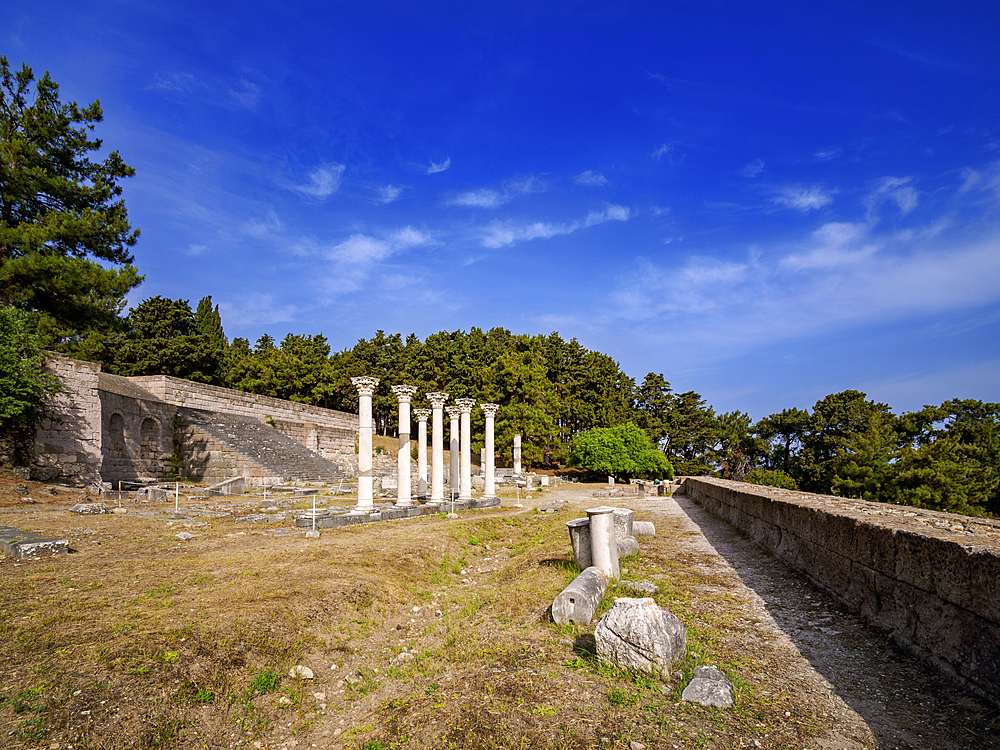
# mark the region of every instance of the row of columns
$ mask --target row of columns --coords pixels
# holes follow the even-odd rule
[[[432,409],[415,409],[414,413],[418,419],[418,493],[425,497],[427,489],[426,440],[426,420],[430,415],[432,426],[431,473],[430,503],[444,503],[443,430],[443,412],[446,408],[451,421],[450,444],[451,457],[450,486],[459,490],[458,500],[472,500],[471,465],[471,413],[476,401],[470,398],[456,398],[454,407],[443,407],[450,394],[439,392],[427,393]],[[371,397],[380,380],[373,377],[363,376],[350,379],[359,394],[358,502],[353,512],[366,513],[374,510],[372,459],[372,418]],[[408,385],[391,386],[399,404],[399,444],[397,454],[397,506],[413,505],[411,493],[410,418],[410,402],[418,388]],[[484,498],[495,498],[494,419],[499,408],[498,404],[481,404],[485,419],[485,479]]]

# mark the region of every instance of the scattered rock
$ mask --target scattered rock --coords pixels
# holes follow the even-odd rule
[[[700,666],[695,668],[694,677],[682,693],[682,700],[707,706],[728,707],[734,705],[733,690],[731,683],[720,670],[712,666]]]
[[[345,682],[351,685],[356,685],[362,683],[363,677],[359,671],[354,673],[346,675],[344,678]]]
[[[660,607],[650,598],[616,598],[613,606],[601,619],[594,632],[600,662],[667,678],[672,664],[683,656],[686,649],[686,630],[678,618],[667,610]]]
[[[293,678],[308,679],[314,679],[314,672],[309,668],[303,665],[297,665],[292,667],[288,675]]]
[[[79,503],[73,506],[69,511],[78,514],[83,515],[98,514],[104,514],[110,512],[110,506],[103,503],[87,503]]]
[[[642,743],[637,741],[631,741],[629,745],[629,750],[645,750],[646,746]]]
[[[653,594],[658,590],[658,586],[651,581],[621,581],[616,584],[616,587],[626,589],[633,592],[647,594]]]
[[[196,537],[200,535],[185,532],[181,532],[175,535],[178,540],[183,541],[187,541]]]
[[[287,696],[281,696],[277,702],[281,705],[289,705],[292,703],[291,699]]]

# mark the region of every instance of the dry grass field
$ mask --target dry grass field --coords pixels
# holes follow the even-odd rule
[[[685,678],[666,683],[600,666],[593,654],[592,627],[559,627],[547,615],[552,599],[578,572],[571,558],[565,523],[596,503],[592,486],[570,485],[544,493],[542,503],[558,497],[569,505],[555,513],[538,512],[539,495],[520,509],[507,497],[502,508],[323,531],[317,540],[288,524],[248,524],[231,517],[169,521],[166,507],[142,506],[143,514],[77,516],[60,509],[75,503],[78,492],[53,492],[36,484],[29,487],[36,503],[25,507],[9,478],[0,481],[1,524],[70,539],[70,554],[34,560],[0,559],[0,746],[34,748],[358,748],[627,748],[633,743],[659,748],[816,748],[829,723],[792,682],[782,649],[771,648],[728,581],[713,572],[708,553],[680,552],[681,531],[658,519],[656,538],[642,541],[642,556],[624,561],[624,579],[658,578],[657,602],[679,616],[688,629],[688,654],[678,668]],[[681,689],[697,664],[719,665],[737,686],[736,708],[706,708],[679,701]],[[289,677],[291,667],[309,666],[315,679]],[[860,733],[851,747],[876,747]],[[175,537],[182,530],[198,535],[186,542]]]

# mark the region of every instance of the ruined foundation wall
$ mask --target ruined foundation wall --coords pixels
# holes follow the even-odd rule
[[[31,469],[32,478],[41,481],[62,481],[80,486],[101,480],[99,472],[102,461],[101,405],[98,390],[100,364],[71,359],[59,354],[47,353],[45,369],[59,378],[64,392],[49,399],[48,405],[57,418],[42,421],[36,429],[33,465]]]
[[[212,484],[235,477],[245,477],[249,485],[281,484],[283,477],[274,476],[272,472],[230,447],[223,444],[210,435],[191,425],[178,425],[174,433],[180,462],[180,473],[184,479]]]
[[[164,401],[178,406],[250,417],[271,424],[282,433],[310,449],[331,460],[353,455],[358,423],[357,415],[211,385],[203,384],[163,375],[127,378]]]
[[[1000,704],[1000,524],[986,520],[891,505],[776,489],[709,478],[685,478],[683,491],[712,513],[730,522],[772,553],[804,573],[878,627],[890,633],[895,640],[980,693]]]

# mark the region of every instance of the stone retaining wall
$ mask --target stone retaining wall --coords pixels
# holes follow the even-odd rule
[[[281,484],[283,479],[259,464],[233,449],[223,444],[210,435],[194,426],[184,424],[177,426],[174,434],[178,452],[181,457],[180,472],[186,479],[214,484],[235,477],[245,477],[250,485]]]
[[[357,415],[211,385],[203,384],[163,375],[133,377],[129,379],[165,402],[178,406],[250,417],[271,424],[281,432],[302,445],[330,460],[336,460],[353,454],[358,422]]]
[[[173,472],[174,444],[174,422],[176,407],[158,400],[135,386],[122,388],[125,379],[100,373],[98,394],[101,406],[101,421],[103,456],[100,472],[102,479],[113,484],[121,480],[151,481]]]
[[[685,478],[682,490],[709,511],[733,524],[762,546],[808,576],[903,645],[974,690],[1000,704],[1000,522],[898,506],[796,492],[708,478]]]
[[[49,399],[48,406],[57,418],[43,421],[36,429],[33,465],[31,469],[32,478],[41,481],[63,481],[78,485],[100,481],[99,469],[102,459],[101,403],[98,392],[100,364],[71,359],[62,355],[47,353],[45,370],[59,377],[63,392]]]

